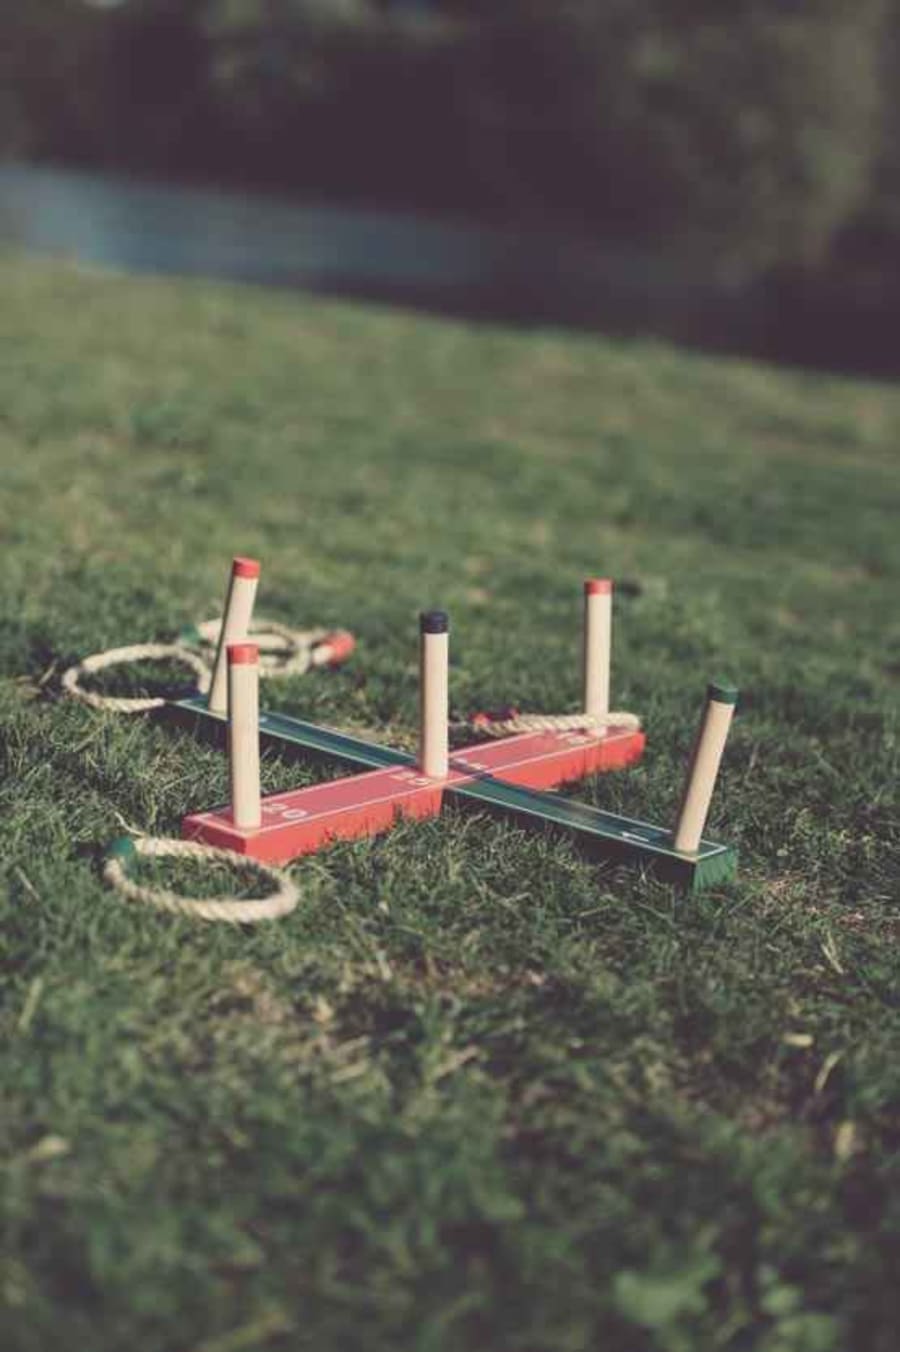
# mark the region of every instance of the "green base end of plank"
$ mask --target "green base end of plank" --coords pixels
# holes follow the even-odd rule
[[[738,864],[738,852],[732,847],[724,847],[720,853],[697,862],[690,886],[690,891],[697,891],[733,881],[737,878]]]
[[[691,855],[673,850],[670,832],[658,826],[624,817],[558,795],[519,788],[487,775],[452,793],[467,808],[495,808],[524,826],[538,827],[573,838],[586,853],[599,861],[637,865],[655,877],[675,884],[689,892],[696,892],[735,878],[737,869],[737,852],[730,847],[706,840],[701,841],[697,854]]]
[[[521,788],[484,773],[462,785],[447,785],[445,797],[466,810],[496,811],[524,826],[537,827],[570,836],[592,856],[602,860],[634,864],[692,893],[732,880],[737,872],[737,853],[732,848],[703,839],[695,855],[673,850],[670,831],[651,824],[619,816],[557,795]],[[411,755],[281,714],[260,714],[260,741],[284,754],[341,761],[361,770],[416,763]],[[203,696],[167,704],[159,716],[205,739],[224,745],[227,729],[226,716],[209,712]]]

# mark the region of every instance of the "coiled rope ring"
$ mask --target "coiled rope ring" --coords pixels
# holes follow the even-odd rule
[[[296,630],[279,622],[260,618],[249,625],[248,636],[260,649],[260,676],[285,677],[305,674],[311,666],[322,664],[317,659],[316,649],[332,631],[322,628]],[[202,648],[213,654],[216,650],[222,629],[222,618],[217,618],[199,622],[183,633],[182,638],[188,642],[196,636]],[[328,660],[328,653],[323,660]]]
[[[641,720],[637,715],[624,711],[609,712],[601,718],[582,713],[566,715],[532,714],[521,714],[512,710],[509,716],[492,717],[486,714],[478,714],[459,724],[454,724],[454,728],[475,730],[489,737],[497,737],[530,732],[559,732],[572,731],[601,732],[608,728],[638,731],[641,727]]]
[[[211,679],[211,669],[204,659],[188,648],[178,644],[141,644],[114,649],[87,657],[64,673],[61,682],[63,689],[69,694],[98,709],[106,709],[123,713],[135,713],[149,711],[163,706],[169,702],[163,697],[140,697],[132,698],[107,696],[87,690],[81,684],[82,677],[119,664],[144,660],[156,661],[173,660],[187,664],[197,675],[197,691],[202,694],[209,690]]]
[[[65,692],[96,708],[127,714],[145,712],[164,706],[168,701],[162,697],[122,697],[105,695],[85,689],[81,683],[82,677],[116,665],[143,660],[157,661],[175,660],[190,666],[197,676],[197,693],[204,694],[209,690],[212,677],[211,661],[217,649],[222,623],[221,618],[203,621],[181,632],[177,643],[131,645],[87,657],[64,673],[61,683]],[[250,625],[250,636],[260,649],[260,676],[269,678],[303,675],[313,667],[329,665],[345,660],[354,647],[354,637],[346,631],[321,628],[295,630],[276,621],[261,620]]]
[[[158,909],[206,921],[228,922],[236,924],[250,924],[281,918],[294,910],[299,900],[299,891],[287,873],[250,857],[201,843],[167,838],[123,837],[112,844],[103,868],[104,882],[129,900],[149,904]],[[270,882],[273,886],[271,893],[259,899],[242,899],[229,897],[189,898],[162,888],[155,888],[138,884],[129,877],[129,870],[137,856],[149,858],[194,858],[240,867]]]

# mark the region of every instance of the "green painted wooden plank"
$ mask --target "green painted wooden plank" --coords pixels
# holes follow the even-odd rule
[[[526,825],[539,825],[573,835],[581,846],[594,856],[631,862],[650,867],[656,875],[695,891],[736,876],[737,854],[731,847],[703,840],[695,856],[673,850],[671,833],[664,828],[616,814],[551,793],[520,788],[485,774],[463,786],[444,791],[463,800],[466,806],[484,806],[502,811],[505,815]]]
[[[259,720],[261,742],[278,750],[296,753],[301,752],[325,759],[337,759],[355,767],[368,769],[414,764],[414,757],[407,753],[283,714],[261,712]],[[204,697],[200,696],[168,704],[159,712],[162,717],[208,739],[224,744],[227,730],[227,716],[209,711]]]
[[[483,773],[461,785],[448,785],[444,793],[468,809],[498,810],[524,825],[536,825],[574,835],[581,846],[598,857],[629,861],[652,869],[656,875],[695,891],[735,877],[738,856],[733,848],[703,839],[696,856],[674,851],[669,830],[612,813],[556,795],[515,786]],[[280,751],[342,761],[359,768],[372,769],[395,765],[414,765],[412,755],[279,713],[260,713],[260,740]],[[223,741],[227,728],[226,716],[210,712],[201,696],[167,705],[162,716],[200,735]]]

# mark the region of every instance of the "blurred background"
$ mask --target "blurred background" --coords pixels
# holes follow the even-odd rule
[[[121,266],[200,272],[365,295],[523,323],[565,322],[624,332],[657,332],[694,343],[813,365],[886,373],[900,368],[900,0],[565,0],[86,0],[0,0],[0,239]]]

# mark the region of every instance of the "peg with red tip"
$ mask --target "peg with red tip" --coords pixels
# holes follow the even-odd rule
[[[259,743],[259,650],[256,644],[246,642],[227,645],[228,711],[228,742],[231,812],[234,825],[244,829],[255,829],[261,825],[260,756]]]
[[[601,723],[609,712],[610,686],[612,596],[612,582],[608,579],[588,579],[584,585],[583,682],[583,705],[585,714]]]
[[[241,642],[247,638],[255,600],[261,566],[257,560],[237,556],[233,561],[208,700],[208,707],[212,712],[225,713],[227,708],[228,680],[227,648],[229,644]]]

